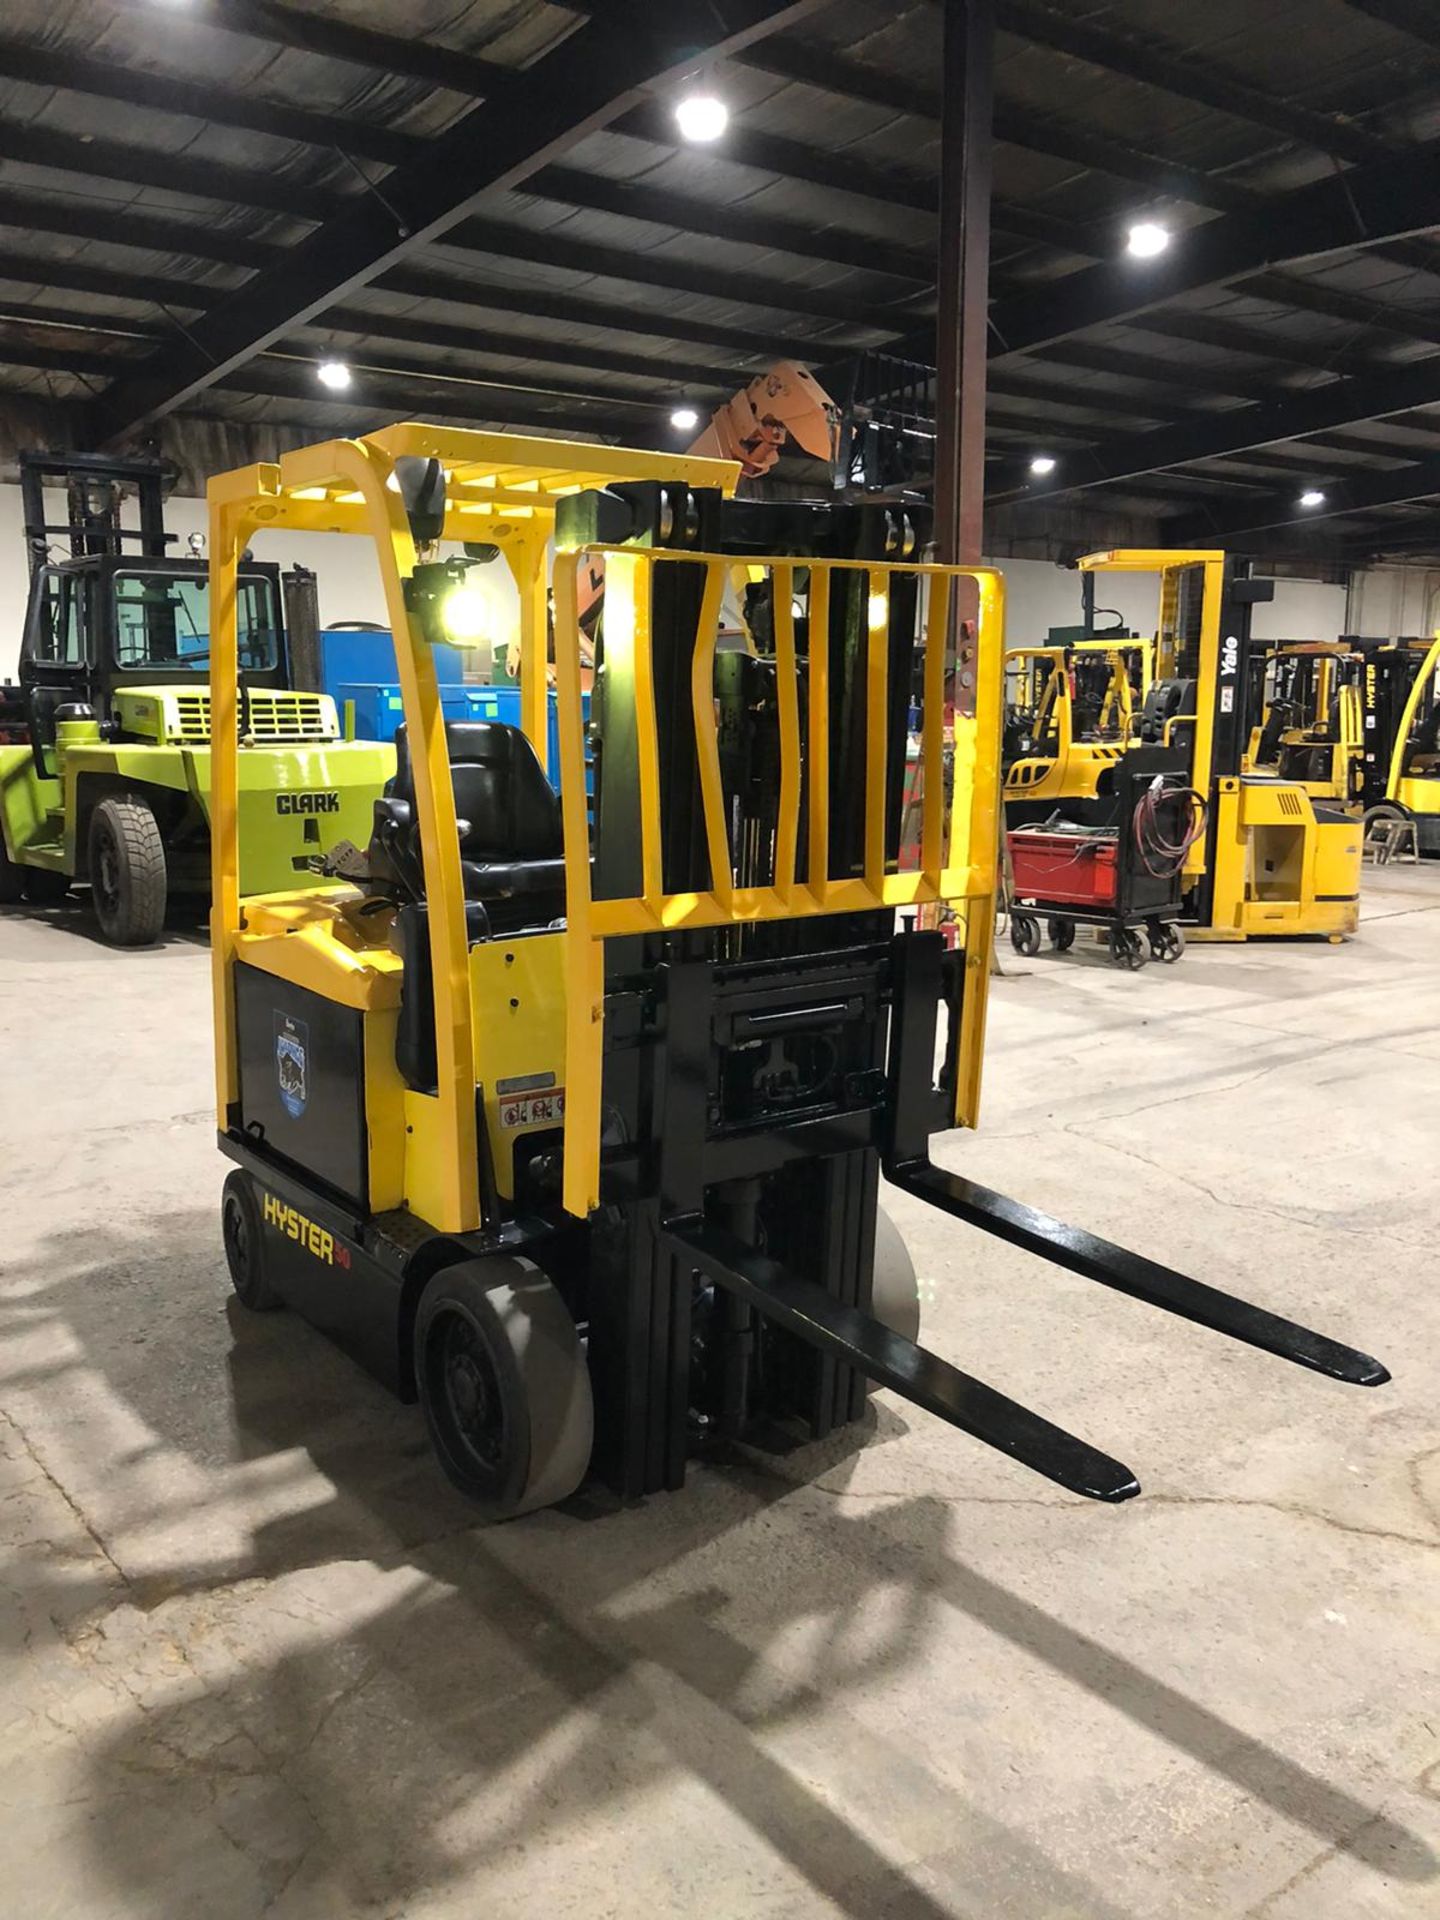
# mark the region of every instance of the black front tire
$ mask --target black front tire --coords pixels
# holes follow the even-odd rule
[[[268,1277],[262,1217],[253,1181],[239,1168],[227,1176],[222,1193],[222,1237],[233,1288],[242,1305],[254,1312],[273,1311],[284,1304]]]
[[[115,946],[154,945],[163,929],[168,887],[165,851],[158,824],[149,805],[135,794],[103,798],[95,807],[89,832],[89,874],[95,911],[104,937]]]
[[[517,1257],[496,1255],[440,1269],[427,1283],[417,1308],[414,1336],[416,1384],[431,1442],[443,1471],[455,1487],[495,1519],[511,1518],[566,1499],[586,1476],[593,1443],[593,1405],[585,1356],[573,1318],[555,1286],[530,1263]]]

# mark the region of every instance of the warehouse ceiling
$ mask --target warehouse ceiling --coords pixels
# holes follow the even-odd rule
[[[921,439],[933,333],[942,7],[931,0],[594,0],[582,10],[538,0],[8,0],[0,15],[0,368],[12,440],[187,441],[191,463],[231,464],[271,447],[408,415],[676,444],[667,416],[680,401],[711,408],[776,356],[810,364],[838,397],[904,383]],[[1427,0],[1227,0],[1177,8],[1171,0],[998,0],[988,450],[992,522],[1012,548],[1144,524],[1166,543],[1219,544],[1329,565],[1440,553],[1440,11]],[[709,149],[678,143],[671,108],[697,64],[732,108],[728,135]],[[1128,259],[1123,235],[1135,220],[1161,221],[1175,237],[1157,260]],[[353,368],[350,391],[327,397],[314,371],[329,356]],[[1028,472],[1038,451],[1058,464],[1043,482]]]

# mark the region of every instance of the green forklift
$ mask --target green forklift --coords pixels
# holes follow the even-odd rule
[[[158,461],[30,452],[19,459],[30,583],[17,686],[0,688],[0,907],[57,903],[76,885],[88,885],[100,932],[115,946],[141,946],[158,940],[172,899],[208,900],[210,816],[209,576],[202,554],[173,555],[162,509],[168,472]],[[235,586],[241,675],[240,806],[251,828],[240,885],[245,894],[303,885],[325,845],[368,838],[372,804],[395,769],[393,746],[343,740],[333,699],[293,687],[279,567],[246,558]],[[65,490],[66,520],[56,525],[47,519],[46,486]]]

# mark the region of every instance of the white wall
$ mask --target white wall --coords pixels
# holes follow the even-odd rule
[[[1440,570],[1417,567],[1381,567],[1356,576],[1351,584],[1346,631],[1370,637],[1418,636],[1432,634],[1440,624]]]
[[[1344,631],[1385,636],[1430,631],[1440,618],[1440,572],[1399,566],[1354,576],[1348,598],[1344,588],[1298,579],[1279,580],[1274,602],[1256,607],[1253,630],[1257,638],[1332,638]],[[287,566],[304,565],[317,573],[322,622],[329,625],[359,619],[388,625],[373,548],[354,535],[258,533],[254,543],[255,557]],[[1001,559],[1007,583],[1007,632],[1012,643],[1043,640],[1048,627],[1080,623],[1080,574],[1043,560]],[[12,677],[18,656],[27,589],[19,487],[0,485],[0,679]],[[1158,589],[1154,575],[1114,576],[1099,583],[1099,604],[1116,608],[1132,630],[1153,633]],[[167,525],[182,552],[189,532],[206,530],[205,502],[178,498],[167,502]],[[476,577],[496,599],[497,638],[515,619],[515,598],[507,570],[498,563]],[[48,504],[51,518],[64,519],[63,497],[55,495]]]
[[[1006,582],[1006,633],[1011,644],[1042,642],[1050,626],[1078,625],[1081,619],[1080,574],[1045,561],[1026,559],[1000,559],[993,562],[1003,570]],[[1346,589],[1304,580],[1277,580],[1275,601],[1256,606],[1252,631],[1257,639],[1332,639],[1346,629]],[[1154,634],[1159,590],[1157,574],[1116,575],[1097,579],[1097,612],[1104,606],[1120,612],[1127,627],[1142,634]]]

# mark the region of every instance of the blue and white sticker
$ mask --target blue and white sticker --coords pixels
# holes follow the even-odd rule
[[[293,1119],[299,1119],[305,1111],[308,1100],[308,1024],[276,1011],[276,1065],[279,1095],[286,1111]]]

